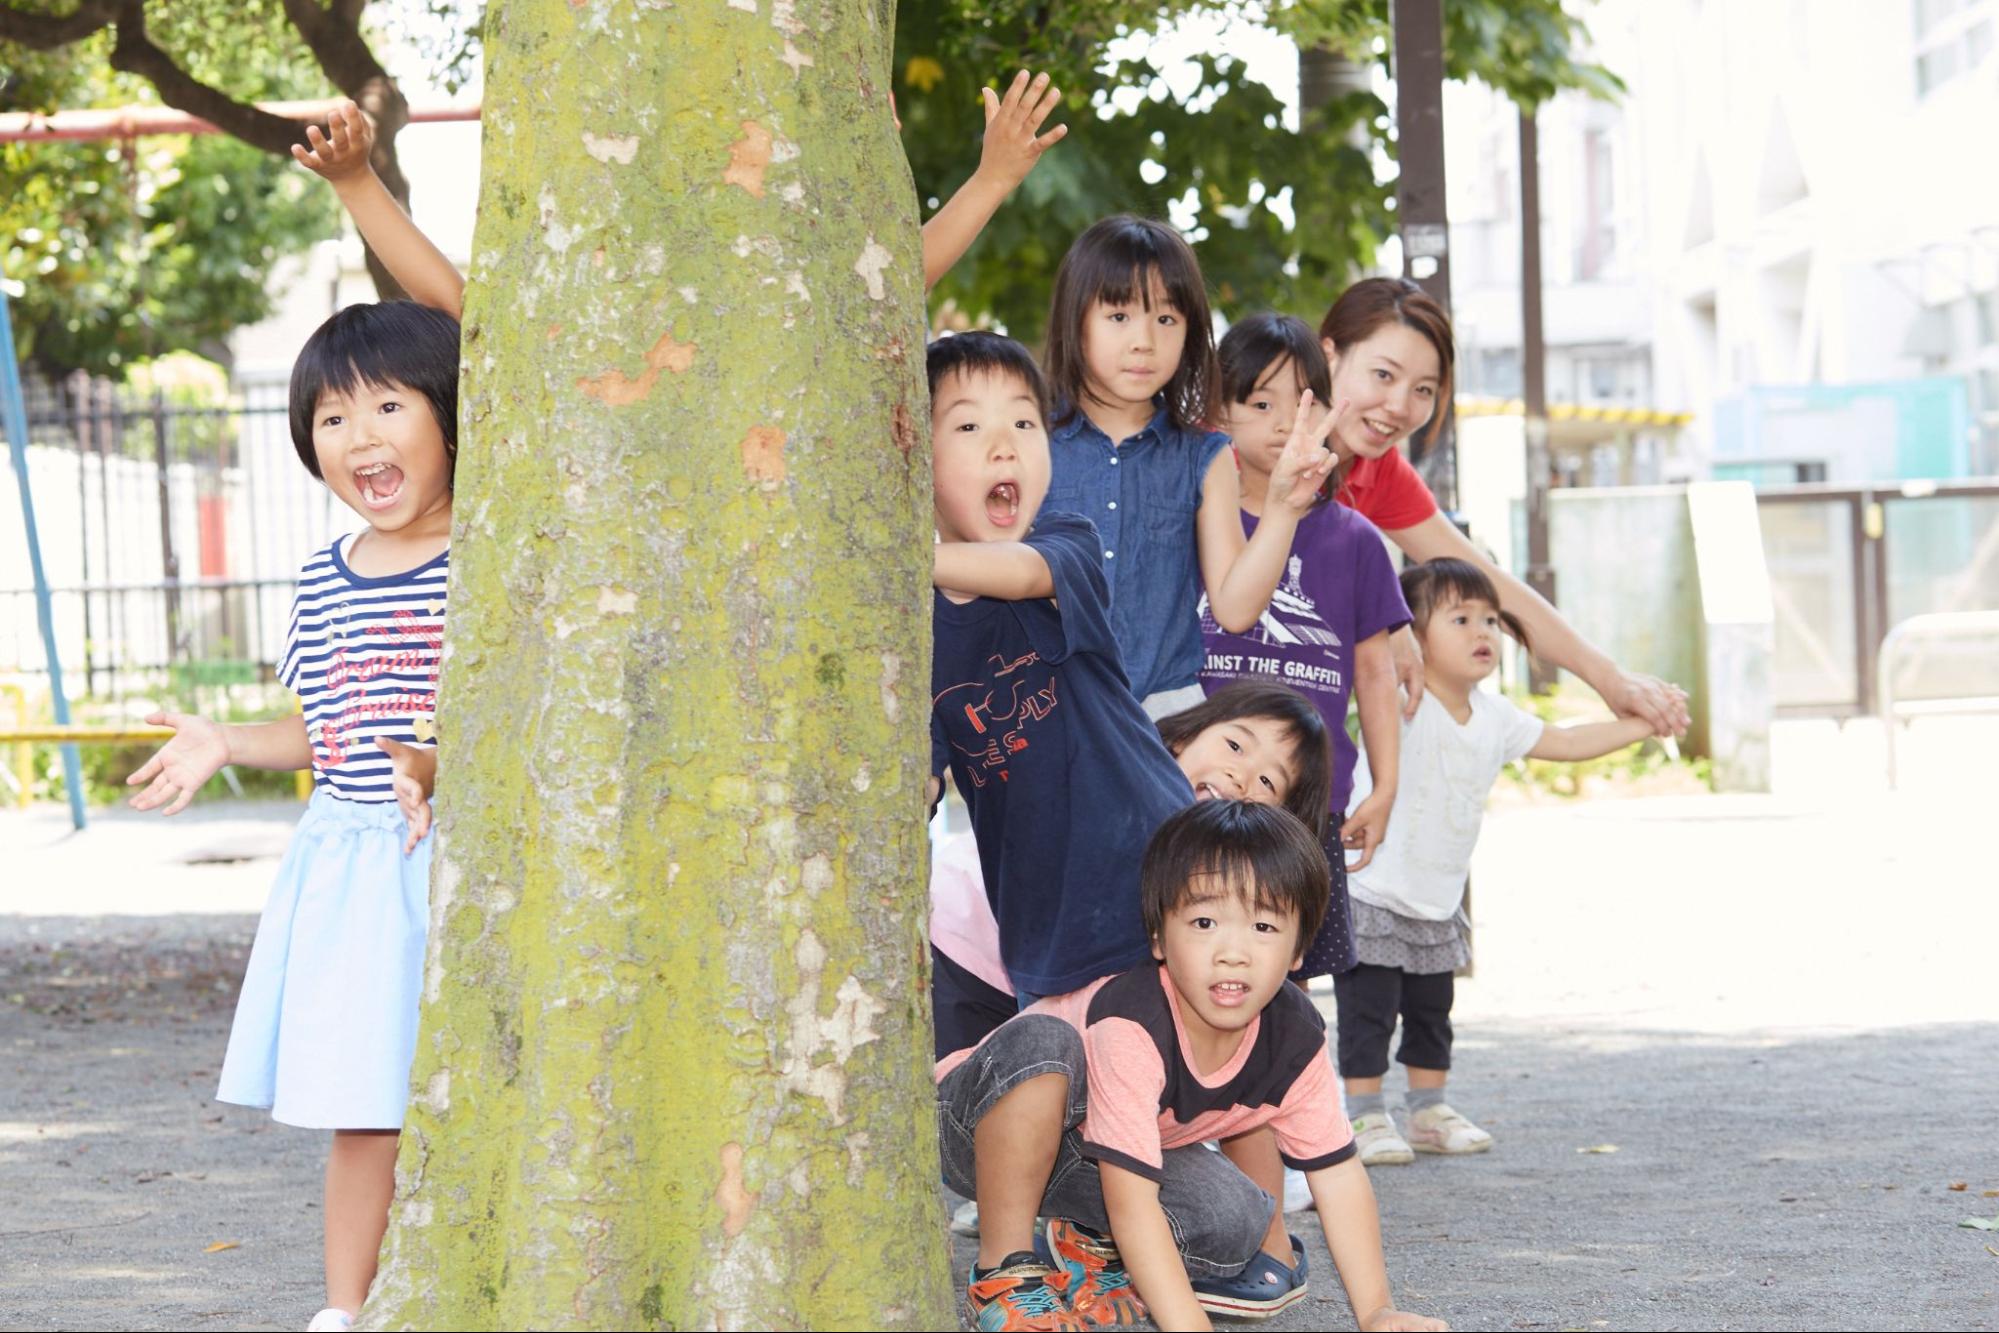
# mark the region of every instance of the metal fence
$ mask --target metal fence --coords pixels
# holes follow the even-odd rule
[[[1820,484],[1758,490],[1759,514],[1776,607],[1774,690],[1779,713],[1845,716],[1874,712],[1879,696],[1878,655],[1892,627],[1919,614],[1999,609],[1999,479],[1956,482],[1917,482],[1875,487]],[[1937,642],[1900,659],[1894,693],[1904,700],[1980,698],[1999,695],[1999,658],[1987,643]]]
[[[57,383],[27,380],[28,461],[58,644],[71,693],[107,701],[183,686],[250,684],[269,680],[281,650],[297,568],[305,556],[351,524],[351,518],[301,466],[290,439],[283,382],[252,385],[224,404],[161,391],[144,394],[79,375]],[[0,676],[47,677],[26,553],[14,519],[0,542]],[[0,514],[20,513],[10,474],[0,484]]]

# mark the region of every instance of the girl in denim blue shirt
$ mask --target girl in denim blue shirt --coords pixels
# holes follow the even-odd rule
[[[1202,639],[1197,604],[1205,590],[1214,616],[1225,629],[1246,630],[1263,613],[1282,575],[1296,526],[1336,459],[1323,445],[1340,411],[1310,415],[1310,402],[1272,477],[1267,515],[1252,538],[1241,531],[1237,472],[1226,435],[1205,429],[1218,372],[1206,289],[1192,250],[1173,228],[1155,220],[1121,214],[1093,225],[1074,242],[1058,271],[1045,348],[1048,376],[1059,403],[1050,437],[1053,473],[1046,509],[1077,513],[1095,524],[1110,585],[1113,632],[1134,692],[1154,719],[1201,701]]]

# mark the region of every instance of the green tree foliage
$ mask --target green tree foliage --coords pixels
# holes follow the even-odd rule
[[[1159,29],[1198,10],[1268,23],[1306,45],[1327,45],[1363,65],[1386,64],[1391,38],[1388,0],[1306,0],[1266,6],[1232,0],[937,0],[903,7],[897,34],[895,82],[908,152],[928,216],[976,168],[983,118],[977,91],[1023,67],[1049,71],[1063,91],[1071,135],[1041,165],[935,293],[974,317],[989,315],[1032,340],[1039,340],[1057,264],[1071,237],[1103,215],[1126,210],[1166,217],[1170,201],[1190,200],[1195,214],[1190,237],[1225,311],[1251,305],[1315,311],[1394,232],[1393,181],[1376,179],[1375,152],[1394,153],[1390,109],[1371,92],[1352,92],[1303,113],[1296,129],[1286,127],[1277,97],[1226,53],[1200,54],[1198,84],[1176,89],[1126,35]],[[1609,97],[1622,87],[1608,71],[1576,60],[1571,51],[1587,34],[1556,0],[1447,0],[1446,61],[1452,77],[1480,79],[1529,106],[1571,86]]]
[[[230,330],[268,315],[272,266],[336,231],[338,211],[332,195],[286,161],[223,135],[180,136],[128,140],[0,143],[0,278],[6,279],[22,353],[45,370],[120,374],[135,361],[183,349],[215,357]],[[0,48],[5,110],[49,111],[157,102],[145,81],[110,71],[102,35],[47,53]],[[250,96],[293,95],[299,79],[258,78],[248,61],[241,80],[265,83]]]

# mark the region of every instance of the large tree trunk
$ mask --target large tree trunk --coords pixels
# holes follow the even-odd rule
[[[936,1163],[924,966],[930,504],[917,203],[888,114],[889,13],[877,0],[706,0],[673,4],[511,0],[490,10],[482,196],[464,339],[463,418],[442,714],[439,840],[422,1022],[393,1217],[368,1322],[413,1327],[942,1327],[954,1322]]]

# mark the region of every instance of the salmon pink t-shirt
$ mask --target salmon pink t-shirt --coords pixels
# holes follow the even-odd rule
[[[1286,1164],[1304,1172],[1332,1166],[1355,1154],[1351,1129],[1341,1105],[1322,1018],[1303,991],[1287,983],[1245,1030],[1234,1056],[1207,1075],[1195,1071],[1176,989],[1164,966],[1147,966],[1100,980],[1078,991],[1037,1001],[1021,1015],[1047,1014],[1072,1024],[1083,1038],[1088,1108],[1080,1129],[1083,1155],[1159,1181],[1165,1151],[1270,1127]],[[939,1081],[971,1055],[974,1048],[952,1053],[936,1065]]]

